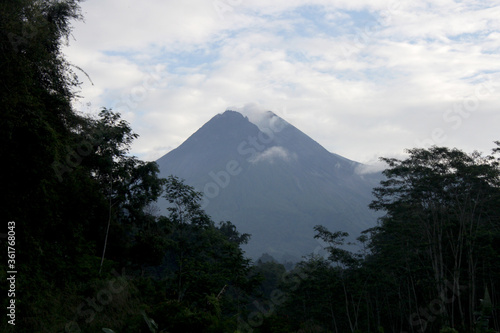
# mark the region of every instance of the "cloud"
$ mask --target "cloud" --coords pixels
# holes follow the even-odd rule
[[[249,118],[249,120],[255,124],[259,122],[261,118],[265,117],[266,112],[271,110],[266,110],[263,106],[258,103],[254,102],[250,102],[242,105],[227,106],[226,110],[231,110],[240,112],[240,113]]]
[[[386,164],[382,162],[379,162],[375,164],[361,164],[356,167],[355,172],[355,173],[359,175],[372,174],[381,172],[387,168]]]
[[[255,164],[264,162],[273,163],[277,160],[289,161],[297,158],[296,154],[290,152],[284,148],[280,146],[274,146],[269,148],[268,148],[262,152],[257,154],[250,162]]]
[[[388,168],[387,163],[381,160],[381,157],[386,158],[394,158],[400,160],[406,160],[409,156],[407,152],[396,153],[389,151],[385,152],[379,152],[372,154],[364,164],[359,164],[355,169],[355,173],[362,175],[370,174],[379,173]]]
[[[234,105],[258,116],[262,110],[271,110],[303,131],[331,151],[360,162],[367,162],[374,153],[386,154],[398,153],[433,137],[436,129],[441,129],[447,138],[440,143],[469,151],[476,149],[487,151],[498,138],[496,124],[500,123],[500,114],[495,112],[500,101],[500,7],[496,1],[438,1],[430,2],[342,0],[219,1],[228,6],[221,17],[211,1],[191,0],[182,2],[115,0],[87,0],[82,5],[86,23],[77,23],[73,32],[75,39],[64,51],[71,62],[85,70],[91,76],[94,86],[81,74],[83,99],[76,103],[81,110],[90,101],[94,107],[114,107],[124,99],[130,102],[120,111],[140,136],[131,150],[142,158],[153,159],[179,145],[213,116]],[[472,111],[455,107],[475,94],[482,81],[491,82],[492,94],[482,94],[477,107]],[[138,99],[144,79],[159,67],[159,81]],[[451,116],[460,117],[460,126],[454,126],[458,121],[448,122]],[[454,114],[447,113],[452,107]]]
[[[240,112],[243,115],[248,118],[250,122],[256,125],[261,131],[266,132],[279,130],[280,131],[287,125],[286,120],[284,123],[283,119],[276,115],[275,113],[286,113],[286,109],[273,111],[265,108],[261,105],[257,103],[253,102],[251,103],[247,103],[241,106],[230,106],[225,109],[227,110],[231,110]]]

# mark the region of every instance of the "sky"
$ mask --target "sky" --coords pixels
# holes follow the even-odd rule
[[[228,109],[244,112],[272,111],[307,134],[330,151],[361,163],[374,164],[379,157],[400,157],[407,148],[438,146],[456,147],[467,152],[478,151],[488,154],[500,136],[500,0],[435,0],[431,1],[381,0],[191,0],[175,1],[153,0],[87,0],[81,4],[84,22],[74,22],[72,36],[63,51],[69,61],[86,72],[75,69],[82,84],[74,104],[77,110],[87,114],[96,114],[103,106],[119,112],[139,136],[130,152],[146,161],[155,160],[178,146],[214,116]]]

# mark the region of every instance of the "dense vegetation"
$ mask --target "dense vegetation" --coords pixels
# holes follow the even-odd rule
[[[347,233],[316,226],[316,237],[327,243],[327,256],[311,255],[291,269],[264,255],[255,265],[246,259],[240,247],[249,240],[249,235],[239,233],[231,222],[214,223],[200,207],[201,194],[175,177],[159,178],[156,163],[139,161],[128,153],[130,145],[137,136],[119,114],[105,108],[94,118],[79,114],[70,106],[79,84],[72,70],[78,69],[65,61],[59,49],[70,33],[70,21],[80,18],[78,1],[0,0],[0,72],[1,82],[0,155],[3,161],[1,202],[2,234],[10,221],[16,221],[16,309],[15,326],[7,323],[8,317],[1,315],[0,332],[350,332],[491,332],[500,330],[499,290],[500,274],[500,171],[497,147],[489,157],[446,148],[413,149],[406,160],[387,159],[386,179],[374,190],[375,198],[370,207],[383,213],[378,225],[357,238],[361,248],[358,253],[348,252],[343,246]],[[8,289],[6,239],[1,237],[0,288],[3,295]],[[158,216],[153,203],[163,195],[171,204],[168,216]],[[0,306],[5,310],[10,300],[1,297]]]
[[[494,155],[467,154],[455,149],[434,147],[429,149],[411,149],[406,160],[385,159],[389,167],[384,171],[386,178],[374,191],[375,198],[370,207],[384,212],[377,226],[364,232],[358,239],[360,251],[356,253],[347,252],[341,247],[347,234],[340,231],[332,232],[321,226],[316,226],[316,237],[327,243],[328,258],[313,256],[298,264],[295,270],[306,278],[292,290],[282,283],[288,299],[264,322],[270,327],[264,332],[281,332],[301,330],[305,332],[494,332],[500,329],[500,260],[500,180],[499,159],[495,156],[499,149],[494,149]]]
[[[243,310],[256,279],[249,272],[251,266],[238,245],[248,241],[248,235],[240,235],[230,222],[215,224],[199,207],[200,195],[174,177],[160,180],[156,164],[143,162],[128,154],[130,145],[136,137],[127,123],[111,110],[105,109],[95,118],[84,116],[73,110],[71,105],[78,83],[72,69],[76,68],[65,61],[60,51],[61,45],[70,34],[70,20],[80,18],[77,0],[57,1],[12,0],[0,2],[1,89],[2,113],[0,125],[0,154],[4,163],[1,181],[1,213],[5,232],[8,221],[16,221],[16,311],[15,326],[8,324],[4,313],[0,326],[1,332],[102,332],[102,328],[109,328],[119,332],[149,331],[149,326],[170,331],[227,331],[226,326],[236,327],[235,314]],[[157,216],[152,204],[162,194],[173,204],[168,217]],[[6,239],[2,239],[2,255],[0,275],[2,295],[8,291],[7,275]],[[5,310],[10,300],[2,296],[0,305]]]

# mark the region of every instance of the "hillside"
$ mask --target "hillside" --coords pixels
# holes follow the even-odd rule
[[[214,117],[177,148],[157,160],[163,178],[172,174],[182,178],[204,194],[204,207],[214,220],[231,220],[241,232],[250,233],[252,237],[248,245],[244,248],[249,256],[255,258],[266,252],[282,260],[298,260],[302,256],[317,250],[319,243],[313,239],[313,225],[326,225],[331,230],[345,230],[354,236],[375,224],[376,216],[366,207],[372,199],[371,190],[378,182],[380,174],[362,175],[358,173],[360,164],[328,151],[308,136],[272,112],[267,112],[255,124],[236,111],[227,111]],[[161,201],[159,206],[165,210],[167,202]]]

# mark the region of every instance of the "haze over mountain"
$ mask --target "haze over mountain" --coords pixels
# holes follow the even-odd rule
[[[362,231],[375,225],[376,215],[366,207],[372,199],[371,189],[379,183],[381,173],[365,174],[361,172],[363,165],[328,151],[304,133],[270,111],[251,121],[240,113],[233,111],[227,111],[214,117],[177,148],[157,160],[162,178],[172,174],[184,179],[187,183],[204,193],[203,207],[215,221],[229,220],[235,224],[240,232],[252,234],[250,241],[244,248],[249,257],[256,258],[266,252],[281,260],[296,260],[318,249],[319,244],[314,238],[313,226],[320,224],[332,231],[343,230],[355,237]],[[159,203],[161,209],[167,209],[166,200]]]

